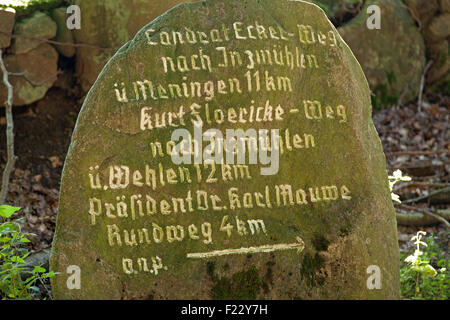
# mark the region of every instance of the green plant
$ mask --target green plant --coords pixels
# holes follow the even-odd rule
[[[417,300],[421,299],[436,300],[447,300],[449,292],[449,284],[448,261],[436,241],[435,237],[431,236],[424,241],[421,238],[427,234],[423,231],[419,231],[411,240],[416,245],[414,253],[408,256],[404,260],[403,265],[400,271],[401,275],[401,295],[403,299],[412,299]],[[421,246],[425,247],[428,249],[422,252]],[[402,253],[401,257],[402,259],[406,256]]]
[[[20,19],[30,15],[37,11],[48,12],[52,9],[65,5],[69,2],[65,0],[0,0],[0,8],[11,8],[15,9],[16,13],[16,19]]]
[[[30,241],[27,237],[32,234],[23,233],[18,222],[21,219],[13,220],[9,219],[16,211],[20,210],[20,207],[14,207],[6,205],[0,205],[0,219],[6,220],[0,224],[0,298],[4,299],[35,299],[41,290],[37,286],[38,281],[43,284],[45,280],[55,275],[54,272],[46,272],[45,268],[38,266],[29,266],[25,260],[29,255],[28,249],[24,246]]]
[[[395,171],[394,171],[392,176],[388,176],[390,190],[391,192],[391,196],[392,200],[397,202],[401,203],[399,196],[393,192],[393,188],[396,183],[400,181],[411,181],[411,177],[407,176],[403,176],[402,172],[401,170],[397,170]]]

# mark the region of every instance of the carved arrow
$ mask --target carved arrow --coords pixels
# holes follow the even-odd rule
[[[244,248],[234,249],[217,250],[209,252],[189,253],[187,254],[187,258],[197,259],[208,258],[218,256],[237,254],[260,253],[264,253],[283,250],[288,250],[297,249],[298,253],[299,253],[304,249],[305,245],[303,241],[300,237],[296,237],[297,242],[290,244],[283,244],[265,245],[261,246]]]

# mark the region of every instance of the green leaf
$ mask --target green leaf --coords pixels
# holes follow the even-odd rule
[[[53,272],[55,271],[49,271],[51,272],[47,273],[47,277],[52,277],[57,276],[55,275],[60,273],[57,273]]]
[[[17,256],[13,256],[11,259],[12,262],[25,263],[25,262],[21,257]]]
[[[16,212],[21,209],[20,207],[16,207],[7,205],[0,205],[0,216],[5,218],[9,218],[10,217]]]
[[[46,271],[46,269],[42,267],[38,266],[35,266],[32,272],[34,273],[37,272],[42,273]]]
[[[32,242],[26,238],[22,238],[18,241],[21,243],[27,243]]]
[[[10,222],[5,222],[1,224],[0,225],[0,234],[3,234],[10,233],[16,229],[16,227],[14,223]]]
[[[425,266],[422,269],[422,273],[430,277],[435,277],[437,275],[437,271],[430,265],[429,264]]]
[[[43,276],[45,279],[49,278],[54,277],[58,274],[60,273],[55,273],[54,271],[50,271],[50,272],[43,274]]]

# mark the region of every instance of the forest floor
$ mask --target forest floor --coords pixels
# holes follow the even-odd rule
[[[81,103],[78,98],[59,88],[52,88],[44,99],[30,106],[24,107],[15,107],[14,112],[15,138],[15,154],[19,157],[12,175],[7,204],[23,207],[19,215],[26,218],[22,220],[23,230],[35,234],[31,239],[32,251],[50,248],[55,228],[60,180],[64,161]],[[381,139],[386,156],[388,173],[391,175],[398,168],[405,174],[412,177],[412,182],[400,184],[396,192],[402,200],[411,199],[428,194],[433,190],[448,186],[450,182],[450,132],[449,128],[450,106],[450,97],[428,96],[420,109],[416,102],[373,113],[373,119]],[[449,253],[449,232],[441,223],[429,226],[398,226],[400,251],[410,250],[412,244],[409,240],[418,230],[423,230],[438,237],[442,249]],[[426,197],[420,202],[409,204],[419,208],[450,209],[450,196],[448,192],[434,198]],[[5,119],[3,114],[0,118],[0,158],[3,167],[6,161],[5,140]]]

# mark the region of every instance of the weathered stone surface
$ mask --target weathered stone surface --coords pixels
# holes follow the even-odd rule
[[[430,54],[430,58],[433,62],[431,67],[427,74],[427,82],[430,83],[448,81],[448,74],[450,70],[450,66],[449,47],[448,40],[445,40],[439,43],[431,44],[429,47]]]
[[[417,97],[420,86],[420,79],[425,63],[425,48],[423,39],[415,25],[406,7],[397,0],[372,0],[367,1],[360,14],[346,25],[338,29],[343,38],[351,48],[360,63],[369,82],[371,88],[375,95],[374,100],[375,107],[382,107],[408,101]],[[372,4],[377,4],[381,9],[381,29],[368,30],[366,23],[368,16],[366,8]]]
[[[450,36],[450,13],[446,13],[440,15],[436,17],[430,22],[426,35],[427,39],[431,42],[436,42],[444,39]]]
[[[67,28],[66,22],[67,18],[67,14],[66,12],[67,8],[63,7],[64,8],[57,8],[51,11],[51,15],[57,26],[57,31],[55,41],[62,42],[72,44],[74,43],[74,39],[71,30]],[[75,54],[75,46],[59,45],[54,46],[58,51],[60,53],[64,56],[69,57],[73,57]]]
[[[13,30],[15,19],[15,10],[10,8],[0,8],[0,49],[9,47],[10,46],[12,30]]]
[[[334,17],[336,14],[342,11],[346,11],[357,4],[364,2],[361,0],[306,0],[307,2],[311,2],[316,4],[322,8],[330,18]]]
[[[37,39],[32,39],[31,37],[37,38],[48,39],[55,37],[57,29],[56,23],[46,14],[38,11],[28,18],[16,23],[14,30],[14,34],[18,36],[14,39],[12,47],[12,51],[17,54],[25,53],[39,46],[43,42]]]
[[[450,0],[440,0],[440,8],[442,12],[450,13]]]
[[[370,90],[359,64],[323,12],[316,6],[303,1],[271,0],[209,0],[179,5],[148,24],[109,61],[88,94],[79,116],[63,171],[56,233],[52,248],[51,270],[62,273],[51,280],[55,299],[338,299],[393,299],[399,296],[399,262],[395,215],[392,205],[382,147],[371,118]],[[185,128],[191,136],[197,119],[202,121],[203,131],[215,128],[224,134],[228,128],[279,130],[280,137],[271,143],[273,151],[280,149],[279,169],[274,175],[261,175],[262,164],[176,164],[169,155],[173,146],[172,135],[177,128]],[[71,265],[80,266],[81,286],[79,290],[68,290],[66,268]],[[368,267],[381,270],[380,289],[368,289]],[[202,150],[211,144],[205,141]]]
[[[427,79],[428,89],[441,88],[441,85],[449,81],[449,68],[450,64],[448,50],[448,42],[446,39],[445,35],[448,31],[449,26],[446,25],[446,20],[445,22],[440,13],[445,12],[446,3],[450,3],[450,1],[446,0],[441,1],[435,0],[405,0],[405,4],[407,4],[411,11],[412,16],[418,21],[420,29],[426,45],[426,53],[427,59],[434,61],[427,73]]]
[[[436,15],[439,10],[439,5],[438,0],[404,0],[405,4],[409,7],[412,13],[414,19],[418,20],[420,24],[421,29],[426,28],[431,19]]]
[[[157,1],[137,0],[96,1],[86,0],[76,0],[75,4],[79,5],[83,14],[81,21],[81,28],[73,31],[76,43],[84,43],[104,48],[112,48],[112,50],[102,50],[94,48],[84,47],[77,48],[76,61],[76,66],[77,76],[83,90],[87,92],[95,81],[106,62],[110,59],[114,52],[135,35],[143,26],[169,9],[178,4],[190,1],[176,0]],[[97,18],[101,15],[102,19]]]
[[[56,79],[58,54],[52,46],[44,43],[32,50],[24,54],[8,55],[4,57],[5,65],[8,71],[15,73],[25,73],[26,77],[34,83],[32,84],[21,76],[10,76],[10,81],[14,88],[14,95],[13,106],[27,105],[43,98],[48,89],[52,86]],[[6,87],[0,82],[0,101],[5,101],[7,94]],[[34,85],[39,84],[38,87]]]

